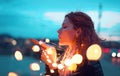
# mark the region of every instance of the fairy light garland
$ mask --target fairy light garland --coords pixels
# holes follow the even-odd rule
[[[72,54],[70,50],[68,50],[65,54],[65,55],[59,64],[58,62],[57,64],[56,57],[54,58],[56,59],[51,60],[50,56],[53,56],[54,54],[53,48],[48,47],[50,48],[47,47],[49,46],[46,46],[47,44],[41,41],[38,42],[38,41],[34,41],[32,42],[37,42],[37,45],[38,44],[44,48],[48,48],[48,49],[43,50],[43,52],[46,57],[47,62],[50,64],[52,65],[50,66],[54,67],[52,68],[50,68],[50,72],[53,73],[54,73],[54,69],[52,69],[55,68],[56,68],[60,70],[64,70],[65,69],[66,71],[66,67],[68,71],[76,71],[77,67],[77,65],[82,63],[83,59],[83,56],[80,54],[76,53],[76,52],[74,49],[75,52],[73,53]],[[94,44],[89,47],[88,48],[86,52],[87,52],[86,55],[89,61],[90,60],[99,60],[101,56],[102,52],[100,46],[96,44]]]

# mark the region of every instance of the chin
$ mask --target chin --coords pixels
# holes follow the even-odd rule
[[[59,45],[65,45],[63,43],[59,41]]]
[[[59,42],[59,45],[63,46],[68,44],[61,42]]]

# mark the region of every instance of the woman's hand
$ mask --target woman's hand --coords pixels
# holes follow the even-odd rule
[[[56,63],[57,55],[55,47],[48,45],[46,45],[46,48],[42,50],[41,59],[42,61],[46,63],[49,67],[51,69],[56,69],[56,67],[52,65]]]
[[[41,60],[45,62],[49,67],[49,68],[54,69],[56,69],[56,67],[52,65],[55,64],[56,64],[57,55],[55,47],[52,46],[45,43],[46,42],[36,40],[31,38],[30,41],[36,44],[41,46],[42,49]]]

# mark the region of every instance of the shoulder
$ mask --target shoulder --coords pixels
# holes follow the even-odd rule
[[[84,76],[104,76],[103,73],[101,65],[99,61],[88,61],[88,63],[83,65],[84,66],[78,66],[77,72],[77,76],[79,75]]]

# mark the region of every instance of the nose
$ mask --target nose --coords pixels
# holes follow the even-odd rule
[[[58,33],[59,35],[61,31],[61,28],[57,31]]]

